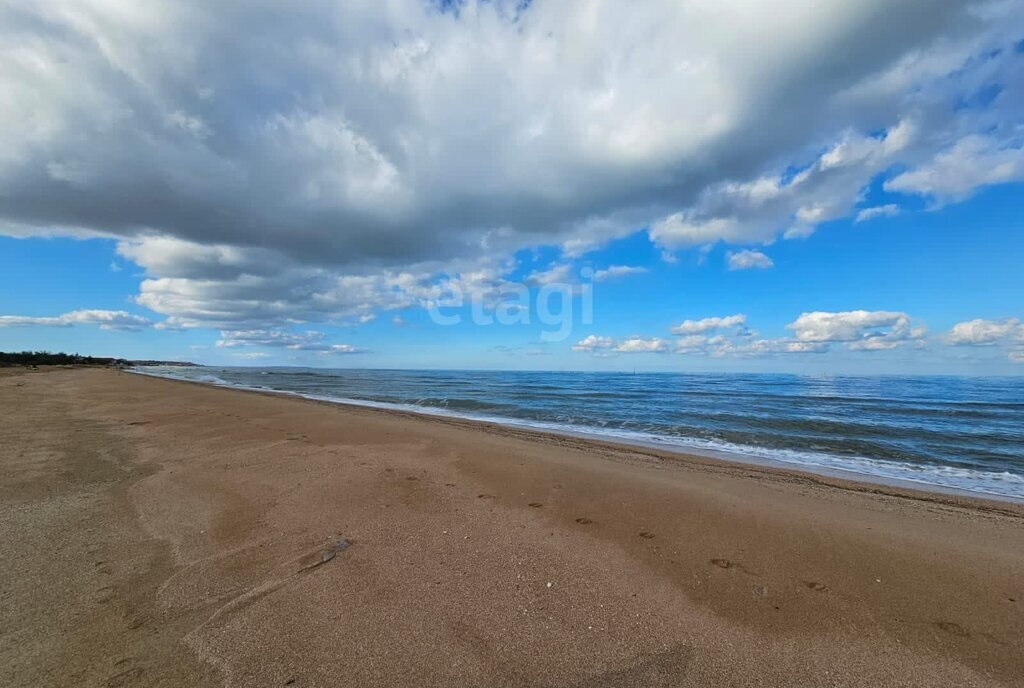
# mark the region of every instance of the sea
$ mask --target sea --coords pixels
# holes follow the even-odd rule
[[[843,477],[1024,501],[1024,377],[854,376],[813,376],[770,374],[716,374],[338,369],[154,366],[138,368],[136,372],[228,387],[278,392],[320,400],[472,419],[763,464],[778,465]]]

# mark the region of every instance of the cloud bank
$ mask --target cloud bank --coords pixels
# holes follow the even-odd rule
[[[661,0],[639,6],[591,1],[333,2],[210,3],[203,0],[52,0],[0,5],[0,233],[114,237],[121,256],[146,270],[137,303],[166,317],[170,326],[262,329],[342,319],[428,302],[445,279],[494,284],[506,274],[508,257],[523,247],[560,246],[571,256],[649,226],[649,239],[668,251],[722,241],[740,245],[806,236],[824,222],[857,213],[864,219],[891,212],[859,209],[866,184],[881,174],[892,193],[924,196],[936,205],[962,199],[981,186],[1023,179],[1024,59],[1016,45],[1024,31],[1021,3],[967,0],[718,2]]]
[[[670,353],[692,355],[749,357],[776,354],[825,353],[833,345],[842,345],[852,351],[875,351],[893,349],[907,345],[923,346],[926,329],[922,326],[913,324],[909,315],[900,312],[858,310],[842,312],[804,312],[785,327],[793,332],[793,337],[759,338],[756,332],[746,327],[747,315],[741,314],[685,321],[669,330],[678,339],[644,338],[636,336],[621,341],[609,336],[590,335],[573,346],[573,350],[603,355],[618,353]]]
[[[76,310],[56,316],[49,316],[41,317],[8,315],[0,316],[0,327],[21,326],[67,327],[77,325],[95,325],[104,330],[136,331],[151,325],[151,321],[143,317],[131,314],[124,311],[98,310]]]

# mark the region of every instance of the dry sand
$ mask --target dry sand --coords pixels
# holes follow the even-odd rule
[[[0,685],[9,686],[497,686],[1024,686],[1024,507],[911,492],[491,426],[219,389],[98,369],[0,370],[0,537]]]

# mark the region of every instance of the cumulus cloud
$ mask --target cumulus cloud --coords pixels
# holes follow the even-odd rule
[[[774,263],[770,257],[760,251],[754,250],[744,250],[736,252],[727,252],[726,259],[728,269],[733,271],[751,269],[765,269],[773,267]]]
[[[718,317],[709,317],[697,320],[686,320],[680,324],[671,328],[670,333],[680,335],[687,335],[703,333],[710,331],[744,326],[748,317],[743,314],[735,314],[730,316]]]
[[[848,215],[870,179],[900,158],[918,135],[918,126],[909,118],[896,123],[881,135],[869,135],[850,130],[844,131],[839,139],[796,173],[786,170],[741,181],[723,181],[705,187],[692,206],[654,222],[650,230],[652,240],[670,249],[724,241],[734,243],[771,240],[780,235],[791,239],[809,237],[821,223]]]
[[[108,236],[121,240],[121,255],[147,270],[138,301],[178,326],[276,327],[428,302],[441,281],[489,269],[521,248],[551,244],[574,256],[643,227],[667,250],[724,240],[740,244],[807,235],[823,222],[852,213],[868,180],[899,163],[909,175],[892,179],[893,189],[960,197],[975,186],[1019,178],[1020,61],[1012,47],[1024,28],[1021,4],[986,0],[824,0],[809,8],[803,0],[767,3],[654,1],[637,7],[622,4],[469,0],[453,5],[419,0],[241,4],[183,0],[53,0],[0,5],[0,189],[0,232],[13,235]],[[949,151],[995,172],[970,174],[959,185],[948,181]],[[989,82],[1003,89],[993,98],[970,98]]]
[[[796,353],[821,353],[828,350],[827,344],[820,342],[803,342],[785,338],[773,339],[755,339],[750,332],[738,331],[725,334],[693,334],[681,336],[674,340],[655,337],[646,338],[635,336],[620,340],[610,337],[591,335],[572,347],[573,351],[588,352],[597,356],[608,356],[619,353],[648,353],[710,356],[718,358],[727,356],[744,357]]]
[[[669,341],[659,338],[653,338],[631,337],[617,344],[612,350],[619,353],[658,353],[668,351],[670,347]]]
[[[670,350],[670,342],[660,338],[644,338],[635,336],[620,340],[610,337],[591,335],[571,346],[574,351],[584,351],[597,354],[624,353],[663,353]]]
[[[1013,340],[1024,343],[1024,326],[1017,318],[1008,318],[1001,320],[994,320],[976,319],[955,324],[946,335],[945,339],[948,344],[956,346],[989,346]]]
[[[573,351],[587,351],[592,352],[611,349],[617,344],[614,338],[594,335],[589,335],[572,346]]]
[[[73,311],[56,316],[39,317],[6,315],[0,317],[0,327],[9,326],[41,326],[68,327],[76,325],[97,325],[101,330],[137,331],[152,324],[149,319],[122,311],[100,310],[92,309]]]
[[[795,341],[803,343],[845,343],[850,350],[879,350],[896,348],[906,344],[923,342],[925,327],[912,325],[910,317],[903,312],[857,310],[842,312],[805,312],[785,327],[793,331]]]
[[[756,338],[755,333],[743,330],[723,334],[707,335],[689,335],[681,337],[676,341],[674,352],[680,354],[719,357],[731,356],[738,357],[752,357],[776,354],[822,353],[828,350],[827,343],[801,342],[786,338]]]

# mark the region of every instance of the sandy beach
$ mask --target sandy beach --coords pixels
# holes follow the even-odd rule
[[[1024,506],[911,491],[475,423],[202,386],[103,369],[0,370],[0,531],[5,551],[0,563],[0,685],[24,686],[1020,686],[1024,675]]]

